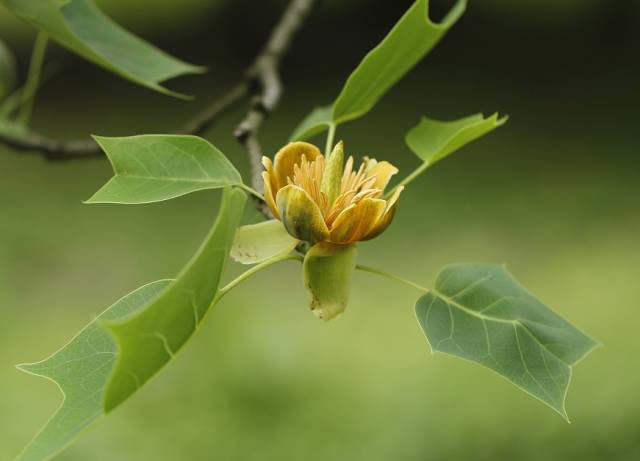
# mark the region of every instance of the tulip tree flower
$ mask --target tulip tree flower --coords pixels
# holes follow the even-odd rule
[[[393,219],[403,187],[397,188],[387,201],[382,197],[392,176],[398,172],[397,168],[385,161],[381,162],[365,157],[356,171],[352,155],[344,162],[344,147],[342,141],[337,144],[327,160],[316,146],[305,142],[292,142],[278,151],[273,160],[263,156],[262,162],[265,168],[263,172],[265,199],[273,215],[282,222],[287,232],[298,241],[306,241],[313,245],[305,256],[304,265],[305,284],[312,295],[311,309],[320,319],[330,320],[345,310],[348,299],[351,273],[355,267],[355,242],[373,239],[385,231]]]

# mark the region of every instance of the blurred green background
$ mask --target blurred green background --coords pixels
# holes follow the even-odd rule
[[[438,48],[367,117],[338,130],[351,153],[390,159],[407,172],[417,164],[402,139],[422,114],[444,119],[497,110],[512,115],[508,125],[433,168],[405,192],[395,223],[382,237],[360,246],[360,262],[391,270],[429,286],[441,265],[462,261],[506,262],[513,273],[538,296],[605,344],[576,368],[568,399],[570,426],[548,408],[489,371],[453,358],[431,354],[412,312],[419,293],[367,274],[357,274],[350,307],[340,319],[324,324],[309,313],[298,264],[289,262],[260,274],[224,299],[181,357],[115,413],[97,424],[58,460],[431,460],[640,460],[639,278],[640,244],[639,82],[640,9],[636,0],[508,1],[471,2],[468,13]],[[174,275],[195,250],[215,214],[216,193],[200,193],[166,203],[134,207],[82,204],[111,174],[106,160],[47,163],[38,156],[0,150],[0,460],[13,458],[61,402],[54,384],[16,371],[12,364],[40,359],[54,351],[113,301],[146,282]],[[124,82],[54,47],[47,60],[56,72],[36,103],[35,128],[61,138],[98,134],[119,135],[169,131],[214,96],[226,90],[258,50],[285,1],[171,1],[113,0],[98,2],[117,19],[170,52],[210,67],[208,75],[177,80],[171,87],[199,95],[193,103],[169,99]],[[331,101],[347,74],[412,2],[326,0],[317,11],[295,45],[283,71],[288,91],[278,111],[265,126],[262,137],[266,153],[272,153],[285,141],[294,124],[314,106]],[[33,34],[0,9],[0,36],[17,52],[24,76]],[[206,135],[246,172],[244,153],[229,134],[242,115],[242,107]],[[434,0],[436,18],[449,3]]]

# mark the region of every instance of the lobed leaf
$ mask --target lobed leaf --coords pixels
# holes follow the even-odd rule
[[[139,310],[160,294],[169,285],[170,281],[164,280],[143,286],[116,302],[86,327],[66,345],[50,357],[40,362],[17,365],[19,369],[28,373],[46,378],[56,383],[64,396],[63,403],[42,429],[17,458],[21,461],[38,461],[52,457],[73,441],[79,433],[104,414],[103,403],[104,392],[118,351],[112,336],[100,326],[101,322],[127,316]]]
[[[107,154],[116,175],[90,198],[86,203],[105,203],[140,204],[167,200],[199,190],[221,188],[226,186],[242,184],[242,178],[236,169],[216,147],[200,137],[184,135],[143,135],[130,137],[94,137]]]
[[[368,53],[349,78],[333,106],[333,122],[340,123],[357,118],[367,113],[387,91],[421,60],[440,40],[452,25],[459,19],[466,9],[466,0],[458,0],[440,24],[433,22],[429,16],[429,0],[417,0],[403,16],[380,44]]]
[[[473,115],[465,118],[453,121],[438,121],[424,117],[420,123],[409,131],[406,136],[406,142],[410,149],[428,165],[433,164],[464,146],[503,125],[507,121],[508,117],[499,118],[497,113],[487,118],[480,114]]]
[[[493,370],[520,388],[549,406],[568,420],[565,408],[565,399],[572,373],[572,367],[596,347],[597,343],[533,296],[513,278],[504,267],[490,264],[456,264],[447,266],[439,272],[434,289],[420,298],[416,305],[417,318],[425,333],[432,351],[452,355],[477,363]]]
[[[416,65],[443,37],[462,15],[466,8],[467,0],[458,0],[441,22],[437,23],[429,18],[429,0],[416,0],[388,34],[377,46],[368,53],[349,77],[336,100],[331,106],[317,108],[309,114],[291,136],[292,141],[306,139],[327,129],[331,126],[361,117],[371,110],[383,95]]]
[[[241,220],[246,197],[245,193],[237,189],[225,188],[219,216],[204,243],[192,260],[166,289],[142,310],[124,320],[106,323],[105,328],[115,337],[119,353],[104,398],[104,408],[108,414],[144,384],[172,359],[194,333],[211,307],[215,304],[221,278],[230,250],[236,230]]]
[[[181,96],[160,85],[164,81],[184,74],[201,73],[204,69],[181,61],[167,54],[125,30],[109,18],[90,0],[0,0],[14,14],[47,34],[54,40],[71,51],[96,64],[110,71],[141,85],[168,95]]]
[[[317,134],[319,134],[328,129],[333,124],[332,115],[333,110],[332,106],[324,106],[316,108],[304,118],[300,124],[295,129],[290,138],[291,142],[310,138]]]
[[[158,281],[140,288],[118,301],[92,322],[65,346],[45,361],[17,366],[23,371],[53,380],[64,394],[63,404],[18,458],[22,461],[49,459],[70,444],[82,430],[124,401],[165,365],[193,334],[207,312],[215,303],[221,276],[246,199],[242,191],[225,189],[218,217],[198,253],[175,280]]]
[[[297,245],[299,241],[291,236],[286,230],[281,221],[277,220],[270,220],[255,224],[242,226],[237,229],[230,255],[236,261],[242,264],[256,264],[278,256],[290,253]]]

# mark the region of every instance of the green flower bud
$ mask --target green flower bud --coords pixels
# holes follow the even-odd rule
[[[1,39],[0,41],[0,101],[4,100],[15,88],[16,82],[16,68],[14,56]]]
[[[327,197],[329,205],[330,207],[334,203],[336,198],[340,193],[344,164],[344,149],[343,142],[341,141],[337,143],[327,161],[325,167],[324,175],[322,181],[321,190]]]
[[[304,283],[311,295],[311,310],[319,318],[326,321],[334,318],[343,312],[346,308],[350,294],[352,275],[355,269],[357,252],[355,244],[345,245],[336,245],[328,243],[318,243],[311,248],[305,256],[303,265]]]

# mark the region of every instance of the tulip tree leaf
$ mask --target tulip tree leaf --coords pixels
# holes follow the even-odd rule
[[[242,226],[237,229],[230,255],[236,261],[242,264],[254,264],[262,262],[277,256],[286,254],[292,251],[297,245],[299,241],[290,235],[286,230],[283,224],[278,220],[270,220],[255,224]]]
[[[90,198],[86,203],[106,203],[139,204],[166,200],[200,190],[220,188],[225,186],[242,184],[242,179],[236,169],[218,149],[200,137],[184,135],[142,135],[122,138],[94,137],[107,155],[113,166],[115,176]]]
[[[66,345],[50,357],[40,362],[29,364],[22,364],[17,367],[26,372],[52,380],[58,385],[64,396],[62,405],[20,455],[19,460],[24,461],[48,459],[53,456],[74,440],[79,433],[104,414],[103,405],[104,392],[117,354],[117,347],[111,335],[100,326],[100,322],[124,317],[135,312],[147,304],[169,285],[170,281],[164,280],[146,285],[129,294],[115,303],[94,320]]]
[[[357,118],[367,113],[387,91],[422,59],[440,40],[452,25],[460,18],[466,7],[466,0],[458,0],[440,24],[433,22],[429,17],[429,0],[417,0],[398,22],[381,43],[368,54],[350,76],[333,106],[333,120],[338,123]]]
[[[65,346],[46,360],[37,363],[18,365],[21,370],[50,379],[58,385],[65,397],[60,408],[20,455],[19,461],[37,461],[50,458],[70,444],[82,430],[126,399],[169,361],[168,351],[177,352],[195,331],[207,311],[214,303],[221,275],[234,234],[241,217],[245,199],[244,192],[225,190],[220,211],[216,222],[198,253],[175,280],[163,280],[145,286],[131,293],[114,304],[84,329]]]
[[[290,141],[296,141],[310,138],[317,134],[321,133],[329,128],[333,124],[332,117],[333,106],[324,106],[316,108],[304,118],[300,124],[296,128],[290,138]]]
[[[306,117],[291,137],[295,140],[306,139],[327,129],[333,124],[335,125],[361,117],[370,111],[384,94],[415,66],[439,42],[465,11],[467,0],[458,0],[441,22],[437,23],[429,18],[429,0],[416,0],[388,34],[377,46],[368,53],[349,77],[336,100],[330,107],[317,108]]]
[[[173,358],[199,327],[205,315],[215,303],[223,270],[226,264],[235,233],[242,217],[246,196],[242,190],[226,188],[217,220],[199,251],[169,287],[143,309],[125,320],[105,324],[105,328],[114,335],[119,352],[112,375],[105,392],[104,403],[105,411],[110,412],[125,400],[151,378]]]
[[[164,81],[184,74],[201,73],[204,69],[181,61],[167,54],[125,30],[109,18],[90,0],[0,0],[14,14],[44,32],[61,45],[84,58],[110,71],[141,85],[168,95],[181,96],[160,85]]]
[[[506,123],[508,117],[499,118],[497,113],[485,119],[482,114],[478,114],[454,121],[438,121],[424,117],[420,123],[409,131],[406,136],[406,142],[410,149],[428,165],[433,164],[464,146]]]
[[[416,304],[417,318],[425,333],[432,351],[452,355],[477,363],[493,370],[526,392],[545,403],[568,420],[565,408],[565,400],[572,373],[572,367],[596,347],[597,343],[536,298],[517,282],[503,266],[488,264],[456,264],[447,266],[439,272],[434,289],[421,297]]]

